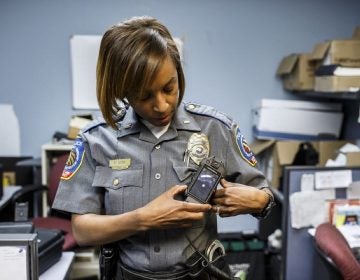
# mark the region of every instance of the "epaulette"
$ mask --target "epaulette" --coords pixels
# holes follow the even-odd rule
[[[106,124],[105,120],[101,117],[99,117],[95,119],[89,123],[83,128],[81,130],[82,133],[88,132],[89,131],[101,125],[102,125]]]
[[[197,104],[195,103],[185,103],[184,106],[186,111],[199,115],[208,116],[217,119],[223,123],[230,129],[234,126],[234,121],[229,117],[223,113],[210,106]]]

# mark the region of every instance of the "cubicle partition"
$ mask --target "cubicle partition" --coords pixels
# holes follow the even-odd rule
[[[331,172],[344,171],[348,174],[351,174],[351,179],[353,182],[360,181],[360,167],[329,167],[325,168],[306,166],[290,166],[284,168],[283,193],[284,191],[283,218],[282,224],[283,234],[283,247],[282,251],[283,267],[283,279],[286,280],[323,280],[322,275],[314,275],[314,269],[313,265],[317,256],[314,246],[313,238],[309,233],[309,227],[306,227],[297,229],[292,227],[290,207],[290,196],[296,192],[300,192],[303,175],[309,176],[314,175],[318,172],[326,171]],[[348,198],[348,193],[347,188],[341,187],[337,187],[335,190],[335,199]]]

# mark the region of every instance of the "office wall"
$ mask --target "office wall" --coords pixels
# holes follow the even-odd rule
[[[292,95],[283,91],[280,82],[275,75],[276,68],[281,58],[289,53],[310,51],[315,43],[326,39],[350,37],[353,27],[360,24],[360,2],[356,0],[351,1],[331,0],[307,0],[297,1],[275,0],[269,1],[251,0],[122,0],[55,0],[51,1],[37,0],[1,0],[0,8],[0,103],[12,103],[19,120],[21,131],[21,154],[40,156],[40,145],[51,140],[54,131],[67,131],[67,125],[71,115],[85,112],[72,110],[71,71],[69,49],[69,38],[74,34],[101,34],[111,25],[125,18],[145,14],[157,17],[166,24],[175,36],[181,37],[184,41],[185,70],[187,78],[186,100],[209,104],[233,116],[239,123],[244,134],[251,140],[251,110],[261,98],[295,98]]]
[[[297,98],[283,90],[280,82],[274,74],[282,56],[295,52],[310,52],[314,44],[327,39],[350,37],[354,27],[360,24],[360,0],[296,0],[148,0],[0,0],[0,103],[12,103],[19,119],[21,134],[21,150],[24,155],[40,156],[41,144],[51,141],[54,131],[67,131],[67,125],[72,114],[88,112],[72,110],[71,74],[69,40],[73,34],[101,34],[111,25],[123,19],[136,15],[150,15],[158,18],[168,26],[174,36],[181,37],[184,41],[184,68],[187,78],[187,83],[185,100],[209,104],[233,116],[239,123],[244,134],[251,142],[251,109],[263,98]],[[253,218],[235,219],[222,219],[220,228],[226,231],[241,228],[257,228]],[[355,119],[358,110],[353,109],[351,118]]]

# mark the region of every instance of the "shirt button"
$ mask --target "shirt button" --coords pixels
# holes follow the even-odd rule
[[[160,149],[160,145],[156,145],[155,148],[155,149],[159,150],[157,149]]]
[[[118,180],[120,179],[115,178],[113,181],[113,185],[116,186],[118,185],[120,181]]]
[[[155,175],[155,179],[159,180],[161,178],[161,174],[160,173],[156,173]]]
[[[160,252],[160,246],[155,246],[154,249],[155,252]]]

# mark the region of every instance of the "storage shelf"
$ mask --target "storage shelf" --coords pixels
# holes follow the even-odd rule
[[[305,91],[292,91],[292,93],[293,93],[300,97],[316,98],[321,99],[321,98],[343,100],[351,100],[360,101],[360,91],[354,92],[325,92]]]

